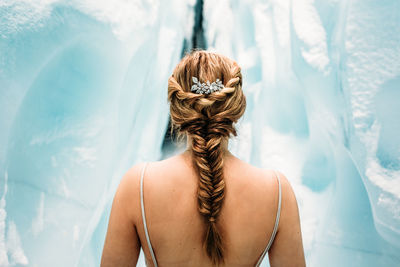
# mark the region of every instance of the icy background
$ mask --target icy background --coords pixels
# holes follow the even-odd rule
[[[164,138],[168,126],[167,80],[184,49],[190,48],[199,25],[195,26],[195,1],[134,0],[130,1],[63,0],[0,0],[0,266],[61,266],[99,266],[112,197],[123,173],[136,162],[158,160],[169,154]],[[231,149],[239,157],[259,166],[282,170],[291,181],[299,202],[304,244],[308,266],[400,266],[400,2],[395,0],[289,0],[251,1],[205,0],[203,18],[205,43],[209,49],[218,51],[237,60],[242,67],[248,108],[239,126],[239,137],[231,141]]]

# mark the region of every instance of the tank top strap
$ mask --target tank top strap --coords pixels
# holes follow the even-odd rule
[[[147,243],[151,256],[153,263],[155,267],[158,267],[154,252],[150,241],[147,225],[145,212],[144,203],[143,184],[145,170],[147,166],[148,163],[146,162],[142,168],[141,172],[140,181],[140,198],[141,210],[142,218],[144,229],[146,239]]]
[[[257,267],[260,266],[260,265],[264,258],[267,253],[272,245],[273,242],[275,238],[278,228],[281,210],[281,184],[280,177],[278,172],[274,171],[278,181],[278,204],[275,222],[273,230],[269,241],[264,251],[258,261],[256,265]]]

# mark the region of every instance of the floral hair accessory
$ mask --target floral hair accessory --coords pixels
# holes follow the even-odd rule
[[[211,83],[208,81],[205,83],[201,83],[196,77],[192,77],[193,84],[191,88],[191,91],[198,94],[208,94],[222,90],[224,87],[221,80],[217,79],[216,81]]]

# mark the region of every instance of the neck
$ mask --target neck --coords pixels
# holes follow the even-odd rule
[[[224,138],[221,143],[221,148],[223,155],[229,155],[231,154],[228,149],[229,138]],[[186,137],[187,142],[186,147],[186,151],[189,153],[191,153],[192,141],[190,136],[188,134]]]

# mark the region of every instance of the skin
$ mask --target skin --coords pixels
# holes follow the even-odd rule
[[[144,198],[148,228],[151,241],[159,266],[213,266],[202,249],[202,239],[205,229],[204,222],[197,209],[197,191],[198,179],[191,160],[191,153],[187,151],[179,155],[162,161],[150,163],[147,166],[144,178]],[[223,266],[254,266],[268,243],[274,226],[278,202],[278,183],[274,172],[256,168],[240,160],[225,150],[224,159],[225,199],[218,222],[218,226],[222,233],[225,246],[225,261]],[[145,237],[140,206],[140,175],[143,164],[132,167],[121,181],[114,198],[100,267],[119,266],[136,266],[140,249],[143,248],[148,266],[153,266]],[[270,267],[300,267],[305,265],[297,201],[288,180],[280,173],[282,188],[282,210],[277,234],[269,253]]]

